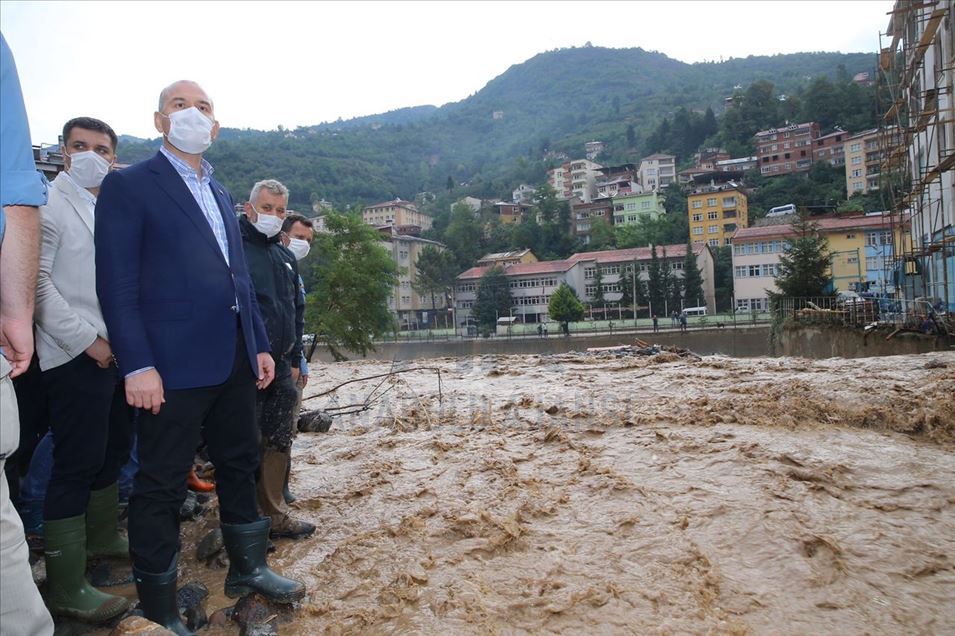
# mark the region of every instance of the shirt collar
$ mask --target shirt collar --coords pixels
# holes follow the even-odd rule
[[[198,178],[196,171],[187,163],[177,156],[172,153],[164,146],[160,146],[160,151],[170,162],[182,178]],[[201,161],[202,175],[201,182],[207,182],[214,172],[214,168],[204,157]]]
[[[94,195],[88,190],[75,182],[69,172],[64,170],[62,173],[70,184],[76,191],[77,193],[82,199],[93,207],[95,207],[96,201],[96,196]]]

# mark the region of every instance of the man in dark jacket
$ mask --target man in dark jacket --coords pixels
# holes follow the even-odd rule
[[[263,513],[271,518],[271,537],[303,538],[311,535],[315,529],[314,525],[290,516],[283,494],[286,472],[290,457],[293,427],[293,411],[297,398],[296,385],[302,353],[302,335],[304,324],[304,302],[300,293],[299,274],[295,256],[282,244],[280,233],[284,214],[288,201],[288,189],[278,181],[267,180],[256,183],[244,208],[245,216],[239,219],[245,255],[276,367],[275,381],[257,394],[256,414],[261,433],[261,467],[257,487],[258,504]]]

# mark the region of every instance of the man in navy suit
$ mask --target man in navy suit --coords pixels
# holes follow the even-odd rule
[[[231,598],[254,590],[278,602],[293,602],[305,596],[304,585],[274,573],[265,562],[270,520],[259,517],[256,507],[255,478],[259,463],[258,436],[255,418],[256,390],[267,387],[274,377],[274,364],[247,268],[232,198],[213,177],[213,168],[202,156],[219,132],[211,100],[197,83],[179,80],[162,91],[153,122],[164,139],[157,155],[105,178],[95,210],[97,289],[118,367],[125,380],[127,402],[141,410],[138,430],[140,467],[129,506],[129,541],[137,589],[145,616],[179,634],[188,634],[176,608],[176,571],[179,536],[179,508],[186,495],[186,479],[202,432],[215,467],[223,539],[231,561],[224,589]]]

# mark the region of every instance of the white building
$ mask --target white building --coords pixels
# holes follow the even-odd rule
[[[584,303],[593,302],[596,292],[596,271],[600,269],[605,302],[618,303],[623,295],[621,281],[635,266],[642,280],[648,280],[648,269],[651,259],[651,247],[577,253],[564,260],[511,264],[503,268],[513,300],[512,315],[518,316],[525,322],[542,322],[547,320],[549,298],[561,283],[567,283]],[[470,318],[480,279],[491,267],[482,266],[469,269],[457,277],[455,292],[456,327],[464,326]],[[714,260],[709,246],[702,245],[694,248],[698,268],[701,272],[704,296],[701,300],[711,312],[715,311]],[[685,244],[657,246],[657,257],[678,277],[682,277],[686,248]],[[676,308],[662,307],[653,309],[659,315],[666,315]],[[693,300],[693,305],[701,301]]]
[[[556,190],[558,198],[566,200],[576,197],[582,202],[587,203],[592,201],[596,193],[596,182],[601,175],[599,171],[602,167],[601,165],[589,160],[583,159],[565,163],[561,166],[548,171],[548,182]]]
[[[660,189],[664,189],[669,185],[676,182],[675,156],[657,153],[642,159],[638,173],[640,183],[645,191],[656,191]]]

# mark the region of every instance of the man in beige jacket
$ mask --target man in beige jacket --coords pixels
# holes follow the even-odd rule
[[[128,602],[120,596],[108,595],[90,586],[85,577],[87,555],[128,558],[128,540],[117,531],[119,470],[128,457],[130,438],[130,410],[116,369],[96,291],[94,231],[94,210],[100,184],[115,161],[116,135],[107,124],[87,116],[69,120],[63,128],[63,151],[66,169],[51,184],[48,203],[41,208],[41,248],[35,315],[38,357],[48,398],[54,446],[52,472],[44,504],[44,532],[50,609],[53,613],[103,623],[126,610]]]

